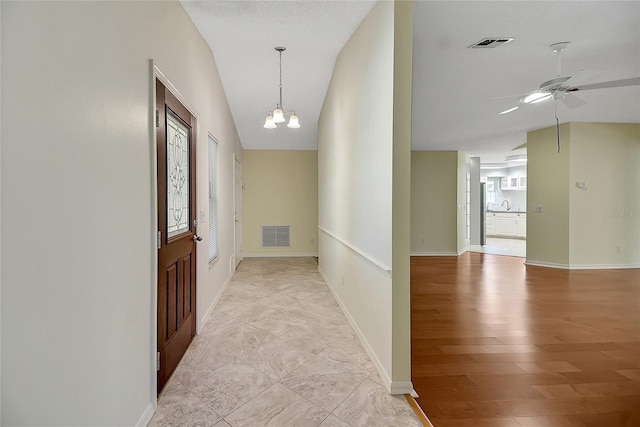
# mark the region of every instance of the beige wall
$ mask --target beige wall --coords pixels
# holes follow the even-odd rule
[[[555,126],[528,133],[527,250],[527,263],[568,268],[597,268],[640,267],[640,158],[640,124],[570,123],[561,126],[561,152],[557,154]],[[585,182],[588,188],[582,189],[577,187],[577,182]],[[535,213],[535,205],[542,205],[543,213]]]
[[[458,255],[458,228],[459,224],[457,207],[459,202],[458,197],[459,191],[458,186],[459,156],[457,151],[412,151],[411,159],[411,255]]]
[[[392,296],[392,385],[390,391],[394,394],[409,393],[413,388],[411,381],[411,362],[410,343],[411,339],[410,286],[410,242],[411,130],[413,31],[413,1],[395,1],[394,6],[394,37],[393,158],[392,217],[392,281],[393,285]]]
[[[346,44],[338,56],[319,121],[318,150],[319,256],[320,270],[362,341],[389,390],[397,394],[411,391],[410,372],[409,284],[409,212],[410,124],[406,123],[410,101],[408,90],[410,83],[411,3],[382,2],[377,3]],[[406,115],[394,122],[394,106],[398,103],[398,112]],[[394,46],[396,35],[405,46]],[[394,51],[397,47],[395,59],[404,63],[394,64]],[[395,84],[403,86],[394,93]],[[395,22],[397,13],[401,22]]]
[[[640,267],[640,124],[582,123],[571,123],[571,155],[568,188],[571,206],[570,215],[570,263],[571,267],[588,266],[631,266]],[[587,186],[584,190],[577,187],[577,182],[585,182]]]
[[[2,23],[2,189],[2,398],[2,425],[147,425],[155,404],[156,211],[154,174],[155,156],[150,58],[176,87],[197,115],[197,207],[208,219],[207,162],[207,132],[211,132],[219,141],[219,260],[210,267],[207,258],[207,222],[197,226],[204,239],[197,254],[197,317],[200,324],[232,273],[230,261],[233,256],[233,155],[242,158],[241,148],[211,51],[178,2],[4,2],[0,2]]]
[[[317,255],[318,197],[318,182],[317,151],[287,151],[243,150],[243,180],[246,186],[243,192],[243,240],[245,256],[310,255]],[[290,225],[290,236],[291,248],[261,248],[261,225]]]
[[[569,190],[570,132],[570,124],[562,124],[560,128],[560,153],[557,152],[556,127],[546,128],[528,133],[527,142],[527,206],[528,210],[527,221],[527,263],[533,263],[545,265],[569,265],[569,213],[570,205]],[[543,213],[536,213],[534,209],[536,205],[542,206]]]
[[[471,242],[467,239],[466,228],[466,223],[467,203],[466,199],[467,189],[466,174],[467,176],[467,159],[465,153],[461,152],[458,152],[457,177],[457,250],[458,254],[463,253]]]

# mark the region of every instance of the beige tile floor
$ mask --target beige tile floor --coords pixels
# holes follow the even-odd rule
[[[194,340],[160,398],[150,426],[252,427],[267,426],[375,427],[422,426],[403,396],[389,396],[369,358],[319,273],[314,258],[248,258],[243,260],[203,330]]]

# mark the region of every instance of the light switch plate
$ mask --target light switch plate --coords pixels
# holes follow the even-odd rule
[[[543,213],[543,206],[541,205],[535,205],[534,208],[534,212],[537,213]]]

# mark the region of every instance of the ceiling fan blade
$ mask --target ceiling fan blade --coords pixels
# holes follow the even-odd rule
[[[586,83],[593,81],[595,77],[596,77],[602,74],[601,70],[588,69],[590,70],[582,70],[572,76],[561,85],[564,87],[573,87],[580,86]]]
[[[597,83],[579,86],[572,89],[581,91],[585,90],[589,90],[607,88],[622,87],[640,85],[640,77],[636,77],[632,78],[624,79]]]
[[[499,99],[514,98],[516,97],[521,98],[526,95],[518,94],[514,94],[510,95],[494,96],[488,99]]]
[[[565,105],[571,109],[575,109],[585,105],[587,104],[585,101],[573,94],[569,93],[570,94],[565,95],[561,100]]]

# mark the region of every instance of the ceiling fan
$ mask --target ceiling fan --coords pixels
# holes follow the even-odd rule
[[[563,101],[570,108],[578,108],[586,103],[574,95],[578,91],[640,85],[640,77],[631,78],[601,82],[597,83],[585,84],[598,74],[598,71],[590,70],[583,70],[571,76],[562,76],[561,67],[561,53],[571,42],[559,42],[548,46],[552,51],[558,55],[557,77],[541,83],[538,89],[522,97],[517,105],[501,112],[499,114],[506,114],[514,111],[518,109],[520,105],[533,104],[539,103],[550,99]]]

